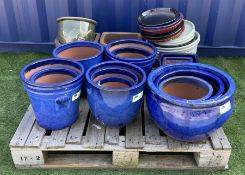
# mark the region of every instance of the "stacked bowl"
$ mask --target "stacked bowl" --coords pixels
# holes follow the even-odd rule
[[[183,14],[172,8],[155,8],[157,9],[153,9],[143,12],[138,18],[138,23],[140,31],[144,39],[145,39],[152,42],[161,42],[170,40],[177,37],[183,32],[184,28],[185,28],[183,18],[184,20]]]
[[[234,104],[233,96],[235,91],[235,84],[232,78],[226,73],[214,67],[198,63],[177,63],[175,64],[169,64],[158,68],[151,72],[148,77],[148,91],[146,96],[148,109],[152,118],[161,130],[169,136],[178,140],[192,142],[199,141],[207,138],[210,133],[223,125],[230,116],[233,110]]]
[[[143,38],[153,43],[157,48],[159,52],[182,53],[189,53],[196,54],[197,50],[198,43],[200,42],[200,37],[199,33],[195,31],[195,27],[192,22],[184,19],[183,14],[174,9],[164,8],[158,8],[143,12],[138,18],[138,22],[139,28]]]
[[[34,111],[37,123],[42,127],[46,129],[52,130],[56,130],[65,128],[71,126],[76,120],[78,116],[79,99],[81,91],[81,87],[83,83],[84,75],[85,70],[83,66],[77,62],[69,60],[50,58],[31,63],[27,65],[21,70],[20,75],[24,89],[26,90],[30,100],[32,107]]]
[[[125,39],[123,40],[119,40],[111,42],[106,46],[106,59],[109,61],[119,61],[131,63],[140,67],[147,73],[151,70],[155,62],[156,54],[157,56],[157,51],[155,46],[147,42],[141,40],[129,39]]]
[[[146,81],[146,75],[144,71],[139,67],[129,63],[113,61],[107,61],[102,63],[95,65],[88,69],[86,73],[87,86],[87,97],[90,109],[95,118],[104,125],[111,127],[121,127],[126,125],[134,119],[139,111],[141,107],[143,99],[143,94]]]

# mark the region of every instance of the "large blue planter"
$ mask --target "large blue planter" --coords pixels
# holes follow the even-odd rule
[[[65,44],[61,45],[53,50],[53,56],[57,58],[60,58],[73,60],[77,61],[83,65],[85,69],[85,73],[86,72],[88,68],[103,61],[104,57],[104,47],[100,44],[95,42],[87,41],[78,41],[76,42],[72,42]],[[84,86],[82,86],[82,94],[85,95],[86,89],[85,84],[87,83],[85,82],[84,81]]]
[[[65,128],[71,126],[76,120],[78,116],[79,99],[82,82],[84,78],[84,69],[82,65],[77,62],[63,59],[48,58],[42,60],[36,61],[27,65],[22,69],[20,73],[20,77],[22,81],[23,86],[27,93],[34,111],[37,123],[42,127],[51,130],[56,130]],[[61,74],[60,79],[56,80],[55,77],[57,74]],[[66,76],[71,76],[71,78],[65,80]],[[47,76],[50,79],[46,80]]]
[[[140,68],[132,64],[121,62],[105,62],[96,65],[92,67],[86,72],[87,86],[87,97],[91,112],[95,117],[99,121],[103,124],[110,127],[121,127],[126,125],[132,121],[136,116],[141,107],[143,99],[143,93],[145,85],[146,79],[146,75],[144,71]],[[136,75],[139,82],[128,87],[124,88],[113,88],[101,86],[94,82],[92,78],[94,74],[94,72],[98,72],[98,70],[106,69],[108,73],[114,74],[116,68],[120,69],[124,69],[133,73]],[[115,75],[117,77],[121,77],[116,75]]]
[[[201,140],[207,137],[209,133],[215,130],[223,125],[232,113],[234,106],[234,102],[233,97],[235,90],[235,84],[231,77],[226,73],[218,69],[211,66],[206,65],[197,63],[182,63],[180,64],[171,64],[160,67],[153,71],[149,74],[148,79],[147,106],[152,118],[162,131],[163,131],[168,135],[178,140],[185,141],[196,141]],[[190,71],[195,70],[193,71],[200,70],[214,75],[220,78],[225,85],[225,89],[222,94],[214,99],[209,99],[197,102],[189,100],[177,100],[171,98],[157,87],[155,82],[163,76],[174,72],[183,69]]]

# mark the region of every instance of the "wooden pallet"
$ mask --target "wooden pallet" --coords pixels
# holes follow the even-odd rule
[[[224,169],[228,167],[228,163],[231,150],[230,144],[222,128],[219,129],[211,135],[209,139],[201,143],[189,143],[177,141],[164,135],[155,125],[150,118],[145,106],[132,123],[124,128],[118,129],[107,128],[98,123],[90,114],[88,105],[86,99],[81,99],[79,111],[79,120],[69,128],[57,131],[49,131],[39,127],[36,122],[33,111],[30,105],[14,135],[10,143],[10,149],[14,163],[17,168],[113,168],[117,167],[130,168],[149,168],[172,169]]]

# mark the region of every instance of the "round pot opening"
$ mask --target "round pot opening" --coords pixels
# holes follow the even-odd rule
[[[152,49],[150,46],[148,46],[143,44],[137,43],[133,43],[128,42],[124,43],[120,43],[112,45],[109,49],[110,53],[111,52],[118,49],[123,48],[131,47],[140,48],[145,50],[151,54],[154,53],[153,47]]]
[[[59,73],[53,73],[51,74],[47,74],[39,77],[35,79],[36,84],[37,83],[44,84],[51,84],[64,82],[72,79],[73,78],[75,77],[69,74]]]
[[[105,78],[98,81],[97,84],[104,87],[113,89],[117,89],[128,88],[132,86],[133,85],[132,82],[127,79],[119,77],[105,77]]]
[[[62,51],[58,54],[59,57],[64,58],[72,59],[76,60],[89,58],[95,56],[100,52],[99,49],[91,47],[71,47],[73,48],[69,48]]]
[[[146,51],[142,50],[135,49],[131,49],[127,48],[129,49],[119,49],[114,52],[115,55],[120,57],[123,58],[142,58],[150,56],[150,53]]]
[[[210,92],[210,87],[205,81],[201,81],[198,79],[183,77],[173,77],[175,78],[170,78],[161,83],[160,87],[162,92],[163,92],[173,97],[174,97],[187,100],[198,100],[203,98],[209,94]]]

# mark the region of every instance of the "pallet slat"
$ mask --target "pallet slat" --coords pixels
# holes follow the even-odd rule
[[[126,127],[126,148],[143,148],[143,138],[142,125],[142,121],[141,112],[139,112],[136,117],[134,121],[127,126]]]
[[[64,147],[65,145],[66,138],[68,133],[69,128],[65,128],[65,129],[54,131],[53,130],[49,138],[50,139],[48,143],[47,144],[47,148],[55,148]]]
[[[111,128],[107,127],[106,129],[105,138],[105,143],[107,143],[113,145],[118,145],[119,143],[119,129],[117,128]]]
[[[10,143],[10,146],[24,146],[27,139],[34,124],[35,120],[34,113],[31,105],[29,105],[28,109],[18,127]]]
[[[38,122],[35,122],[29,136],[28,137],[27,142],[26,140],[25,146],[30,147],[39,147],[41,144],[43,138],[45,134],[46,130],[40,127],[37,123]]]
[[[86,137],[83,143],[84,145],[85,146],[91,148],[102,148],[104,144],[105,127],[99,123],[99,122],[95,120],[94,116],[91,113],[88,125],[88,129],[86,135]]]
[[[89,111],[89,109],[87,101],[85,98],[81,98],[79,109],[79,117],[77,121],[71,127],[68,134],[66,141],[66,143],[72,144],[72,143],[76,144],[80,144],[82,139],[83,134]]]
[[[148,144],[158,144],[156,145],[160,144],[160,134],[159,129],[151,119],[150,116],[149,111],[148,113],[146,102],[144,104],[144,116],[145,132],[145,143]]]

